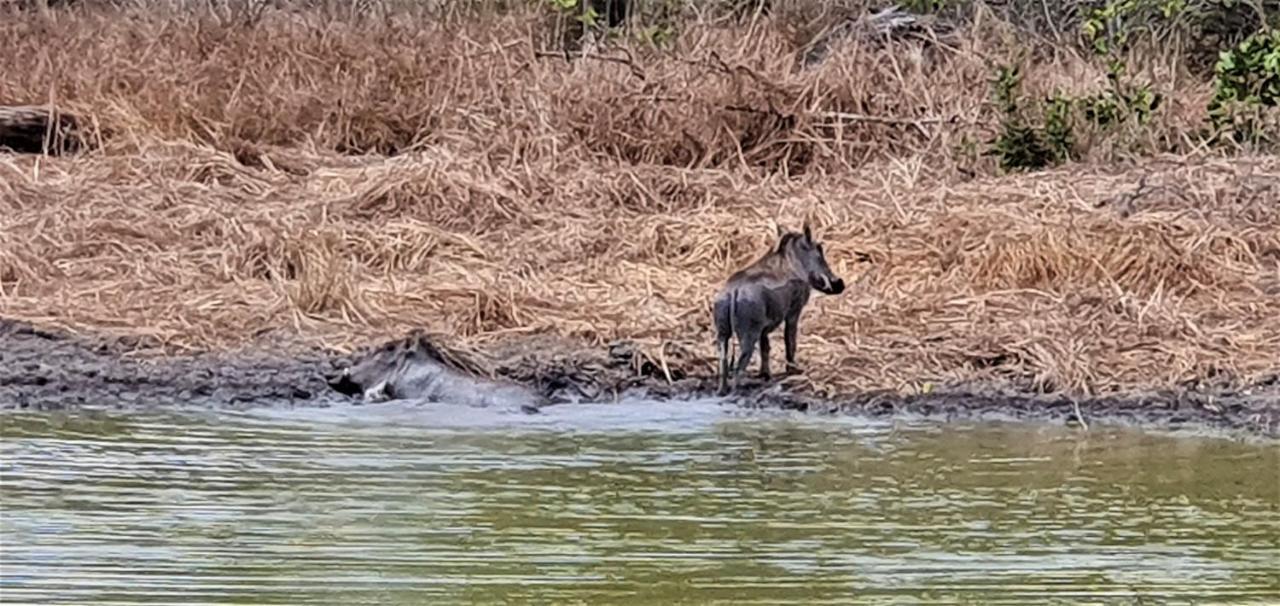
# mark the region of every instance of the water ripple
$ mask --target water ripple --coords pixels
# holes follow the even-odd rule
[[[1098,429],[1085,436],[1063,429],[1021,425],[981,426],[896,425],[780,414],[746,416],[709,402],[564,407],[543,415],[471,414],[448,407],[403,405],[158,414],[6,414],[0,418],[0,598],[12,603],[201,604],[525,603],[730,603],[734,604],[1128,602],[1197,603],[1206,598],[1237,603],[1274,603],[1280,596],[1280,448],[1216,440],[1162,437]]]

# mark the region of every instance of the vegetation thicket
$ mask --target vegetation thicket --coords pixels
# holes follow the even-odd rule
[[[712,377],[715,357],[709,303],[721,280],[771,247],[775,221],[793,230],[808,218],[849,290],[837,297],[816,296],[803,321],[798,360],[807,373],[787,380],[820,395],[868,389],[917,391],[967,383],[1086,394],[1207,384],[1232,386],[1265,381],[1280,369],[1280,27],[1277,3],[1186,0],[982,4],[915,0],[898,12],[854,2],[686,3],[674,0],[635,2],[626,26],[608,30],[596,11],[556,2],[143,2],[118,5],[82,0],[52,6],[0,5],[0,105],[51,105],[74,116],[86,147],[67,155],[0,154],[0,315],[73,329],[147,335],[179,348],[227,348],[274,332],[342,349],[423,327],[478,345],[548,334],[590,347],[630,338],[661,363]]]

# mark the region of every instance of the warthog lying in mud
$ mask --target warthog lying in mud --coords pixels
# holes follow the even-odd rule
[[[364,401],[371,402],[401,399],[458,404],[482,407],[518,408],[526,412],[533,412],[548,403],[545,397],[522,385],[494,378],[476,363],[436,346],[425,334],[415,332],[407,337],[388,343],[365,355],[330,383],[334,389],[348,395],[361,395]]]
[[[761,355],[761,378],[770,379],[769,360],[770,352],[769,333],[785,322],[784,336],[787,373],[798,372],[795,358],[799,319],[813,288],[832,296],[844,292],[844,281],[833,273],[826,261],[822,244],[814,240],[810,227],[806,221],[802,234],[778,229],[779,241],[776,249],[731,276],[713,301],[713,314],[717,343],[720,396],[729,393],[729,374],[733,374],[733,389],[737,388],[740,375],[745,371],[758,343]],[[740,350],[736,365],[731,367],[730,340],[736,333]]]

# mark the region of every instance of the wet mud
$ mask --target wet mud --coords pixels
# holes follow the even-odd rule
[[[173,355],[142,339],[105,337],[83,338],[18,322],[0,319],[0,408],[59,409],[83,407],[120,408],[134,406],[227,406],[256,404],[279,405],[316,404],[338,401],[341,396],[332,392],[325,378],[332,362],[320,352],[292,356],[234,352]]]
[[[0,318],[0,409],[64,410],[82,408],[320,406],[360,404],[364,399],[345,382],[344,373],[375,349],[345,355],[312,348],[259,346],[241,351],[189,353],[171,352],[139,338],[82,337]],[[868,392],[828,398],[812,397],[786,381],[748,381],[733,399],[743,407],[782,408],[821,414],[852,414],[877,418],[911,415],[957,421],[998,418],[1070,424],[1119,424],[1164,430],[1203,430],[1270,439],[1280,438],[1280,377],[1245,387],[1187,388],[1082,398],[1040,394],[999,386],[946,386],[926,394]],[[522,385],[537,395],[538,406],[609,401],[629,395],[661,400],[713,396],[716,388],[715,376],[685,370],[683,363],[657,364],[626,341],[593,350],[551,338],[531,338],[493,348],[488,379]],[[520,406],[522,413],[537,414],[535,406]]]

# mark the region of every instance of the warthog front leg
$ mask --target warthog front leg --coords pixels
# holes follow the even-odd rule
[[[797,315],[785,319],[784,334],[786,366],[786,374],[792,374],[799,373],[800,369],[796,362],[796,355],[799,317]]]
[[[768,380],[772,377],[769,366],[770,350],[769,334],[765,332],[760,335],[759,344],[761,361],[760,364],[760,372],[759,376],[761,379]]]

